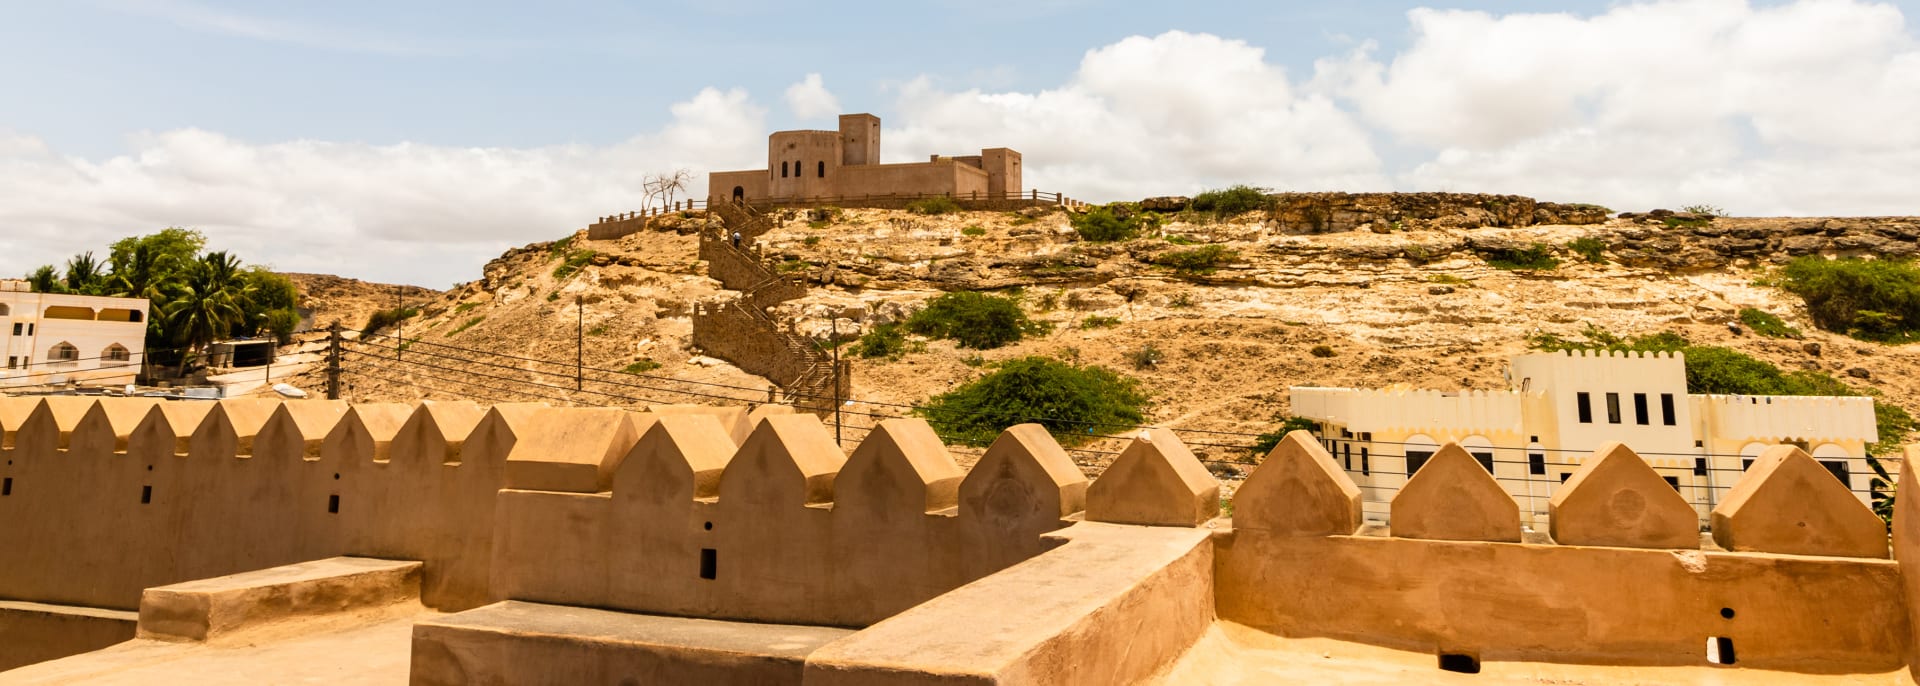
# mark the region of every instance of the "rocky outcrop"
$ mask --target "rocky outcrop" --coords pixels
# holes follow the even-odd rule
[[[1719,268],[1736,261],[1777,262],[1807,255],[1910,257],[1920,254],[1920,217],[1842,218],[1729,218],[1695,219],[1655,218],[1648,214],[1612,224],[1599,238],[1606,241],[1615,258],[1627,265],[1681,271],[1693,271]]]
[[[1520,227],[1542,224],[1581,225],[1603,223],[1609,218],[1607,208],[1591,205],[1541,202],[1525,196],[1454,193],[1282,193],[1274,196],[1273,220],[1287,233],[1313,234],[1365,230],[1380,232],[1441,228]]]

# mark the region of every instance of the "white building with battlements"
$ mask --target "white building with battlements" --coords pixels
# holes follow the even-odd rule
[[[1367,494],[1369,516],[1384,519],[1385,503],[1442,444],[1458,442],[1478,459],[1529,512],[1543,514],[1553,493],[1597,447],[1618,440],[1637,452],[1704,515],[1741,477],[1746,467],[1770,444],[1796,444],[1816,458],[1863,500],[1869,500],[1872,473],[1865,461],[1866,447],[1878,440],[1871,397],[1698,395],[1687,393],[1684,357],[1679,353],[1575,352],[1516,355],[1509,368],[1509,391],[1457,391],[1292,387],[1290,392],[1293,415],[1317,422],[1319,439]]]

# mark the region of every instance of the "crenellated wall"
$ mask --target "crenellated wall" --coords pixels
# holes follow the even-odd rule
[[[613,409],[428,402],[416,405],[250,400],[197,404],[53,396],[29,401],[0,398],[0,413],[16,443],[4,453],[0,476],[10,480],[0,501],[0,599],[131,609],[149,587],[343,555],[424,561],[422,597],[431,606],[453,611],[511,598],[696,616],[852,626],[865,625],[1043,551],[1042,537],[1083,507],[1087,481],[1046,432],[1034,426],[1011,429],[966,479],[927,424],[918,420],[886,421],[848,458],[815,416],[677,405],[645,413]]]

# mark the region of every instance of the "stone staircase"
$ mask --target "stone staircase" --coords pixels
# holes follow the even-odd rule
[[[693,316],[693,343],[710,355],[727,360],[747,372],[766,377],[780,387],[787,400],[796,407],[824,414],[833,410],[835,396],[845,398],[851,386],[844,367],[836,374],[832,355],[808,337],[784,329],[767,312],[768,308],[806,295],[806,286],[769,268],[751,242],[773,228],[772,219],[743,205],[719,202],[712,207],[723,223],[719,230],[702,233],[698,256],[709,264],[709,274],[728,289],[740,291],[743,295],[725,303],[698,305]],[[731,234],[740,233],[742,242],[735,246]],[[835,380],[840,384],[836,395]]]

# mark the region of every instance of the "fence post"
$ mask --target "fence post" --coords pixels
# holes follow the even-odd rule
[[[337,319],[329,327],[328,365],[326,369],[326,392],[328,400],[338,400],[340,396],[340,374],[341,326]]]
[[[584,319],[583,296],[576,296],[577,327],[576,340],[576,391],[583,390],[583,357],[584,335]]]

